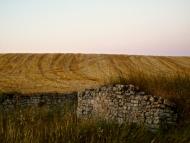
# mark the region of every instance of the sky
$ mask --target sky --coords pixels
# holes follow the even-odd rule
[[[91,53],[122,54],[145,55],[159,55],[190,56],[190,0],[0,0],[0,53]]]

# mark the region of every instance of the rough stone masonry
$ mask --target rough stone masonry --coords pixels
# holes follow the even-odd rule
[[[128,122],[129,123],[143,124],[150,129],[155,130],[159,129],[162,126],[166,127],[175,125],[177,120],[176,105],[165,99],[151,95],[148,95],[143,92],[139,90],[139,88],[132,85],[123,85],[118,84],[112,85],[103,86],[99,88],[95,89],[87,89],[84,91],[78,93],[78,102],[77,113],[79,117],[90,117],[94,116],[103,118],[103,119],[116,121],[120,123]]]
[[[0,109],[7,110],[11,110],[15,108],[16,107],[20,107],[35,106],[40,107],[45,105],[47,108],[50,107],[62,107],[64,108],[69,105],[73,106],[75,108],[74,106],[77,105],[77,93],[73,92],[74,93],[67,93],[69,94],[63,93],[42,93],[30,94],[12,93],[5,93],[1,95],[0,96]]]
[[[94,89],[87,89],[81,92],[76,93],[76,92],[68,94],[60,93],[40,93],[29,95],[24,95],[17,93],[11,93],[0,96],[0,109],[6,110],[13,109],[17,106],[25,107],[28,106],[38,106],[47,105],[47,107],[51,107],[60,106],[65,107],[69,103],[74,106],[74,112],[77,112],[78,117],[100,117],[107,120],[112,121],[116,121],[119,123],[124,123],[126,122],[131,123],[142,124],[149,128],[149,129],[156,130],[162,126],[167,127],[172,126],[176,124],[177,118],[176,105],[165,99],[151,95],[149,95],[144,92],[140,91],[139,88],[132,85],[125,85],[117,84],[115,85],[110,85],[104,86]],[[75,108],[77,105],[77,109]]]

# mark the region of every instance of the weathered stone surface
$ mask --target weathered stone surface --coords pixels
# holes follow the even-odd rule
[[[175,125],[177,120],[176,105],[168,100],[161,97],[157,97],[152,95],[148,95],[144,92],[140,91],[139,87],[135,87],[134,85],[125,85],[118,84],[114,85],[103,86],[99,88],[93,89],[87,89],[81,92],[68,94],[63,94],[53,93],[26,95],[12,94],[8,94],[0,96],[0,107],[3,107],[4,109],[13,108],[16,106],[41,106],[45,105],[52,106],[64,106],[69,103],[77,105],[77,113],[78,117],[90,117],[94,116],[116,121],[119,123],[123,123],[127,122],[132,123],[143,124],[152,130],[156,130],[164,125],[168,126]]]
[[[134,85],[122,85],[116,84],[118,85],[113,85],[105,86],[95,89],[94,91],[84,92],[85,97],[90,97],[90,102],[84,98],[78,95],[78,103],[77,112],[79,117],[91,117],[92,115],[99,116],[109,120],[114,120],[120,123],[128,122],[131,123],[143,124],[152,130],[156,130],[161,127],[162,123],[169,125],[175,125],[177,118],[177,114],[174,109],[176,105],[169,101],[160,97],[144,94],[146,92],[140,91],[139,87],[135,87]],[[90,111],[89,114],[84,114],[80,112],[82,107],[82,110]],[[80,106],[80,102],[87,104],[83,106]],[[89,103],[91,108],[88,110]],[[90,96],[93,94],[93,97]],[[95,91],[102,91],[98,92]]]
[[[16,93],[12,93],[14,94],[3,94],[0,98],[2,99],[3,97],[3,100],[0,100],[0,107],[4,109],[9,109],[12,107],[19,106],[23,107],[28,106],[41,106],[45,105],[49,106],[53,105],[54,106],[64,106],[67,104],[73,104],[73,105],[77,103],[77,93],[64,94],[52,93],[42,94],[38,93],[30,95],[24,95]],[[80,99],[84,98],[84,95],[86,95],[82,92],[79,94],[80,96],[79,100]],[[85,105],[86,107],[86,103],[82,103]],[[82,102],[81,100],[80,105]],[[88,97],[87,95],[86,97]]]

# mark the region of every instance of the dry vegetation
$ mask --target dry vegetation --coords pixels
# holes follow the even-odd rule
[[[102,84],[107,80],[109,83],[109,78],[118,76],[118,74],[126,75],[130,73],[134,73],[135,71],[140,70],[145,73],[150,73],[154,75],[160,74],[165,75],[170,75],[176,72],[182,72],[190,73],[190,57],[163,57],[141,56],[112,55],[105,55],[65,54],[0,54],[0,91],[16,91],[25,93],[42,92],[69,92],[74,90],[78,90]]]
[[[47,108],[40,108],[30,107],[32,108],[21,109],[19,108],[8,112],[4,110],[0,112],[0,142],[3,143],[167,143],[189,143],[190,139],[190,125],[188,124],[184,127],[172,129],[168,131],[161,130],[156,133],[152,133],[147,130],[142,126],[123,124],[121,125],[101,120],[88,119],[84,120],[77,119],[75,114],[68,112],[61,116],[60,112],[63,111],[59,109],[51,110],[47,110]]]
[[[74,142],[93,143],[103,142],[108,143],[140,142],[153,143],[189,143],[190,141],[190,57],[162,57],[140,56],[108,55],[92,55],[70,54],[7,54],[5,55],[0,55],[0,93],[13,91],[25,93],[44,92],[65,92],[76,91],[82,89],[107,83],[131,83],[137,85],[142,89],[149,93],[167,98],[176,102],[178,106],[178,111],[180,114],[180,120],[176,128],[165,132],[162,130],[156,134],[151,133],[142,128],[137,127],[133,125],[123,125],[121,126],[114,123],[109,123],[96,120],[78,120],[75,115],[70,112],[61,117],[59,112],[50,112],[43,108],[38,109],[32,108],[14,110],[14,112],[8,112],[0,109],[0,142],[14,143],[41,142],[66,142],[70,143]]]
[[[136,70],[135,72],[132,72],[127,75],[124,75],[120,74],[116,77],[110,79],[111,84],[116,84],[120,83],[121,84],[131,84],[139,86],[140,89],[148,94],[154,95],[156,96],[160,96],[168,99],[175,103],[176,103],[179,115],[179,126],[180,124],[183,126],[190,123],[190,77],[189,73],[183,72],[182,71],[178,72],[173,72],[173,74],[169,75],[164,75],[159,73],[155,74],[145,73],[144,72],[140,70]]]

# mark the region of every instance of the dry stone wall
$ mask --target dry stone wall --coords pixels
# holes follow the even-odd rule
[[[77,92],[68,94],[54,93],[46,93],[42,94],[38,93],[30,95],[24,95],[16,93],[11,93],[0,95],[0,109],[12,109],[16,106],[26,107],[27,106],[41,106],[46,105],[49,107],[60,106],[64,107],[69,104],[74,107],[74,112],[76,111],[79,118],[82,117],[99,117],[111,121],[115,121],[119,123],[124,123],[126,122],[131,123],[142,124],[152,130],[157,130],[162,126],[166,127],[175,125],[177,120],[176,105],[165,99],[151,95],[149,95],[144,92],[139,90],[139,88],[132,85],[125,85],[118,84],[114,85],[110,85],[104,86],[94,89],[87,89],[81,92]]]
[[[63,106],[63,107],[68,105],[69,104],[72,106],[77,105],[77,93],[62,94],[60,93],[38,93],[30,95],[29,94],[11,93],[5,93],[1,95],[0,96],[0,108],[5,109],[11,109],[16,107],[17,106],[21,107],[32,106],[38,106],[38,107],[46,105],[46,106],[50,107],[59,106]]]
[[[116,121],[120,123],[125,123],[123,122],[142,124],[149,128],[149,129],[156,130],[162,126],[166,127],[168,126],[175,125],[177,120],[176,105],[172,103],[165,99],[151,95],[145,94],[145,92],[140,91],[139,88],[132,85],[122,85],[118,84],[114,85],[103,86],[99,88],[95,89],[87,89],[84,91],[78,93],[78,102],[77,113],[79,117],[90,117],[94,116]]]

